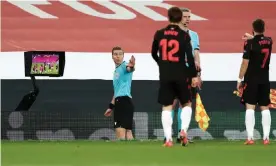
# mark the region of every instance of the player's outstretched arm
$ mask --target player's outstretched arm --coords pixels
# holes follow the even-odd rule
[[[111,101],[107,110],[105,111],[104,116],[109,117],[112,115],[112,111],[114,107],[115,103],[115,99],[114,96],[113,96]]]

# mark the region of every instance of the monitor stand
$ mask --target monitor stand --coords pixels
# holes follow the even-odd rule
[[[33,90],[31,91],[22,98],[22,99],[15,110],[16,111],[28,111],[35,101],[37,96],[38,96],[39,92],[39,89],[37,85],[36,84],[36,80],[34,76],[31,76],[32,86],[33,84]]]

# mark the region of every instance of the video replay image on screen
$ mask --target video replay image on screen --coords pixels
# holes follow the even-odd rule
[[[26,52],[24,53],[25,59],[25,76],[44,76],[55,77],[59,77],[63,76],[65,64],[65,52],[49,51],[29,51],[31,52]]]
[[[32,55],[32,59],[31,74],[58,74],[59,70],[59,56],[54,54],[50,55],[44,54],[34,54],[36,55]]]

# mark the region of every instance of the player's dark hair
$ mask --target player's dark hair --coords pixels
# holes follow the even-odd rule
[[[191,12],[191,10],[187,8],[180,8],[182,12]]]
[[[265,29],[265,22],[261,19],[255,19],[257,20],[253,21],[252,26],[253,26],[253,30],[258,33],[264,33]]]
[[[180,23],[182,19],[182,15],[183,15],[181,10],[179,10],[181,9],[177,7],[173,7],[169,9],[168,12],[168,16],[169,22],[174,23]]]
[[[123,52],[123,49],[121,47],[117,46],[115,47],[112,48],[112,53],[113,55],[114,51],[118,50],[122,50]]]

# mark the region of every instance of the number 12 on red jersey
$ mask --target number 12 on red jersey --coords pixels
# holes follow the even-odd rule
[[[160,46],[162,47],[162,60],[164,61],[179,62],[179,57],[176,55],[175,55],[179,50],[179,42],[176,40],[172,39],[170,40],[166,39],[162,39],[160,42]],[[169,50],[168,52],[168,48],[171,48],[170,52]]]

